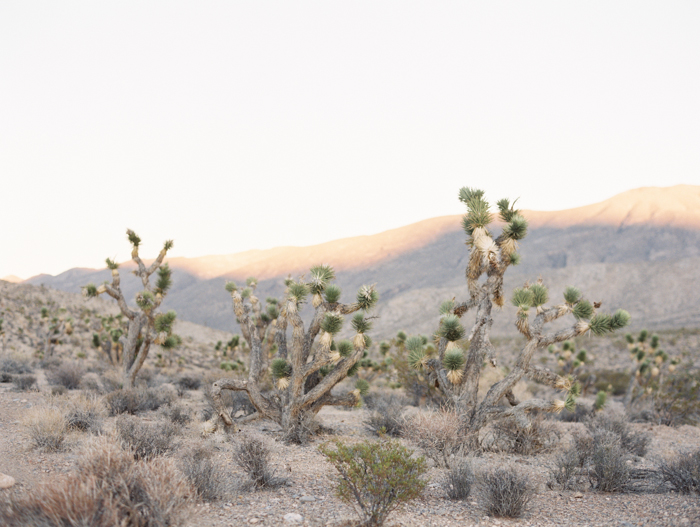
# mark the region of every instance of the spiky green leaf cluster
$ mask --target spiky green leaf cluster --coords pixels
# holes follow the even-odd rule
[[[170,333],[172,330],[172,325],[176,318],[176,313],[174,310],[170,310],[166,313],[162,314],[158,314],[155,318],[155,324],[154,324],[156,332],[159,333],[163,332]]]
[[[648,336],[648,330],[644,329],[640,332],[638,339],[638,342],[642,343],[645,342]]]
[[[242,298],[244,299],[249,298],[252,294],[252,289],[248,287],[247,287],[240,291],[240,293]]]
[[[168,251],[174,246],[174,244],[173,240],[166,240],[164,243],[163,250],[167,252]]]
[[[625,336],[626,341],[628,344],[632,344],[634,343],[634,339],[631,333],[627,333]]]
[[[253,288],[257,287],[258,283],[258,281],[256,277],[251,276],[246,279],[246,285],[249,287]]]
[[[576,356],[577,360],[578,360],[582,363],[585,363],[587,358],[587,354],[586,350],[580,350]]]
[[[268,304],[266,309],[266,313],[270,320],[278,319],[279,315],[279,309],[277,305],[275,304]]]
[[[544,285],[536,283],[530,286],[530,290],[533,296],[533,300],[532,305],[536,307],[545,304],[548,300],[548,289]]]
[[[576,397],[569,393],[565,401],[565,409],[570,412],[574,412],[576,407]]]
[[[463,339],[465,335],[465,329],[461,324],[459,318],[455,315],[447,315],[442,318],[438,332],[439,336],[453,342]]]
[[[97,291],[97,287],[93,284],[91,283],[89,284],[88,284],[82,288],[83,295],[88,298],[92,298],[97,296],[98,295]]]
[[[360,309],[367,311],[371,310],[376,304],[379,298],[379,294],[375,289],[373,285],[370,286],[364,285],[358,290],[356,297],[356,301]]]
[[[457,349],[452,349],[446,353],[443,360],[443,364],[446,369],[452,371],[460,370],[465,364],[465,359],[463,354],[461,350]]]
[[[517,241],[523,239],[527,235],[528,223],[524,217],[516,213],[504,227],[502,233],[503,236]]]
[[[292,282],[288,287],[288,297],[295,299],[297,303],[303,303],[306,299],[309,292],[307,285],[299,282]]]
[[[391,348],[391,344],[387,341],[381,341],[379,345],[379,348],[380,354],[385,357]]]
[[[137,247],[140,245],[141,241],[140,237],[132,230],[128,228],[127,232],[127,236],[129,241],[132,245],[132,246]]]
[[[517,253],[512,253],[508,256],[511,265],[519,265],[521,262],[521,255]]]
[[[365,349],[367,349],[371,346],[373,341],[372,341],[371,337],[367,334],[364,334],[363,339],[364,337],[364,345]]]
[[[160,294],[164,296],[172,285],[172,272],[169,267],[168,263],[164,263],[157,269],[158,277],[156,284],[156,292]]]
[[[227,343],[227,347],[231,349],[235,349],[240,343],[240,335],[236,334],[237,335],[233,335],[229,342]]]
[[[405,332],[403,331],[398,331],[396,337],[397,342],[400,343],[405,343],[407,336]]]
[[[650,345],[652,349],[656,349],[658,347],[659,343],[659,336],[655,334],[653,336],[652,334]]]
[[[597,392],[595,401],[593,406],[596,411],[602,410],[605,406],[607,402],[607,394],[606,392],[601,390],[602,391]]]
[[[121,329],[114,329],[110,331],[110,335],[112,342],[117,343],[121,337],[124,333]]]
[[[631,318],[628,312],[620,309],[616,311],[613,315],[605,314],[597,314],[591,318],[589,325],[592,332],[597,335],[602,335],[606,333],[615,331],[627,325]]]
[[[520,212],[514,209],[515,201],[511,206],[509,199],[503,198],[497,202],[497,206],[499,210],[499,215],[501,220],[506,223],[510,222],[513,217]]]
[[[591,303],[588,300],[584,299],[577,302],[572,310],[572,312],[575,318],[580,320],[582,319],[589,320],[593,315],[594,309]]]
[[[570,305],[576,304],[581,298],[581,291],[575,287],[569,285],[564,292],[564,298],[566,303]]]
[[[271,363],[271,373],[275,379],[290,377],[292,373],[292,365],[288,363],[285,359],[281,358],[274,358]]]
[[[422,367],[423,361],[426,355],[422,348],[420,350],[416,349],[410,351],[407,358],[409,364],[411,368],[418,369]]]
[[[238,288],[235,282],[231,281],[227,281],[225,285],[225,288],[227,292],[232,293],[238,290]]]
[[[344,319],[342,315],[338,314],[330,313],[326,313],[321,323],[321,328],[322,330],[334,335],[339,332],[342,328],[343,323]]]
[[[337,303],[340,299],[342,292],[341,288],[335,284],[329,284],[324,291],[324,295],[326,302],[333,304],[333,303]]]
[[[359,391],[362,396],[366,396],[369,391],[370,385],[368,381],[364,379],[358,379],[355,384],[355,388]]]
[[[152,293],[148,290],[144,290],[136,294],[136,303],[141,309],[146,310],[151,309],[154,304],[154,297]]]
[[[348,357],[352,354],[354,350],[354,346],[350,340],[340,340],[336,345],[338,353],[343,357]]]
[[[646,356],[646,352],[645,351],[638,348],[634,348],[638,350],[637,351],[635,356],[637,361],[641,362],[644,358]]]
[[[533,304],[534,300],[534,296],[530,288],[516,288],[513,292],[511,300],[512,304],[522,310],[527,311]]]
[[[356,313],[353,317],[352,322],[352,326],[354,330],[358,333],[362,333],[363,334],[368,332],[371,330],[372,326],[371,322],[366,319],[362,313]]]
[[[571,341],[567,340],[562,345],[562,349],[563,351],[574,350],[574,345]]]
[[[631,315],[626,311],[622,309],[619,309],[611,316],[610,331],[615,331],[620,329],[628,325],[631,319]]]
[[[328,265],[315,265],[310,270],[310,279],[307,285],[311,294],[322,294],[331,281],[335,279],[335,274],[333,268]]]
[[[571,387],[568,393],[574,397],[578,397],[581,393],[581,386],[579,382],[574,382]]]
[[[455,304],[454,300],[447,300],[442,302],[440,306],[439,311],[441,315],[446,315],[451,313],[454,308]]]
[[[476,228],[480,227],[485,228],[492,220],[492,216],[489,210],[489,203],[483,198],[484,191],[476,189],[472,189],[464,186],[460,191],[459,195],[459,199],[467,205],[468,213],[463,217],[462,224],[466,233],[471,236]]]
[[[106,261],[106,266],[111,270],[115,270],[119,268],[119,264],[109,258],[106,258],[105,263]]]
[[[181,345],[182,341],[181,337],[178,335],[172,334],[174,335],[169,335],[161,345],[162,348],[167,349],[173,349]]]
[[[410,351],[423,351],[424,344],[421,336],[410,336],[405,342],[405,348]]]
[[[360,368],[360,366],[359,361],[355,363],[349,368],[349,369],[347,373],[347,377],[351,377],[355,376],[358,372]]]

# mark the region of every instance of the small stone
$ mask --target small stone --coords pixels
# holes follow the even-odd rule
[[[286,524],[294,525],[295,524],[301,524],[303,521],[303,516],[297,513],[288,513],[283,517]]]
[[[316,501],[315,497],[313,496],[302,496],[299,500],[303,503],[310,503]]]
[[[250,524],[257,524],[260,520],[257,518],[251,518],[249,521]]]
[[[16,482],[14,478],[8,475],[7,475],[0,473],[0,489],[8,489],[15,485]]]
[[[234,414],[234,418],[238,418],[242,417],[246,415],[246,412],[243,410],[239,410]]]
[[[583,498],[583,494],[579,492],[577,493],[575,493],[573,497],[577,499],[581,499]]]

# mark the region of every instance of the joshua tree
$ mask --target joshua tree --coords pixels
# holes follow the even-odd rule
[[[250,346],[250,359],[249,374],[246,380],[225,378],[214,382],[211,393],[221,418],[228,427],[233,423],[221,400],[221,390],[245,391],[257,411],[246,420],[262,417],[270,419],[283,426],[288,440],[300,442],[306,437],[314,415],[325,405],[353,406],[359,402],[361,393],[367,389],[367,381],[359,380],[354,391],[341,395],[332,395],[331,390],[343,379],[356,373],[365,350],[371,344],[367,333],[372,328],[369,319],[363,314],[376,304],[378,295],[373,286],[364,286],[358,291],[355,304],[340,304],[341,289],[331,282],[336,278],[333,269],[325,264],[311,268],[309,281],[288,279],[284,302],[279,310],[267,310],[270,319],[268,327],[257,324],[263,314],[259,306],[260,302],[251,290],[240,291],[234,282],[226,283],[226,289],[231,293],[235,315]],[[262,393],[263,379],[267,369],[265,338],[269,340],[272,330],[277,351],[270,368],[276,387],[271,393]],[[352,326],[356,334],[352,340],[335,341],[334,336],[340,332],[345,316],[353,314]],[[307,329],[300,315],[301,306],[310,294],[313,298],[314,315]],[[287,334],[289,325],[291,330],[291,340]]]
[[[547,308],[549,292],[541,280],[513,291],[512,302],[518,308],[516,326],[527,342],[518,354],[514,365],[505,378],[491,386],[482,400],[478,400],[479,379],[486,359],[494,368],[497,364],[490,338],[493,304],[499,307],[504,305],[503,278],[508,266],[517,264],[520,258],[516,251],[518,241],[526,236],[527,221],[506,198],[498,202],[499,216],[504,225],[501,234],[494,239],[488,228],[493,219],[482,191],[464,187],[460,190],[459,199],[466,204],[468,212],[463,219],[463,226],[468,238],[470,253],[466,275],[470,296],[466,302],[456,303],[452,300],[444,302],[440,309],[442,316],[436,335],[437,357],[431,358],[424,352],[422,344],[414,347],[408,338],[409,361],[413,367],[425,369],[433,375],[443,393],[450,399],[462,416],[464,432],[469,443],[476,444],[479,430],[491,420],[507,418],[514,419],[519,427],[530,428],[529,413],[536,410],[554,412],[573,408],[580,389],[573,376],[561,376],[547,369],[531,365],[533,354],[549,346],[589,332],[600,335],[622,328],[629,322],[630,316],[625,310],[619,310],[612,315],[601,313],[572,286],[566,289],[562,303]],[[564,400],[534,399],[519,401],[512,390],[524,376],[568,393]],[[547,324],[572,314],[572,325],[558,331],[546,331]],[[470,310],[476,311],[475,321],[468,335],[461,323],[462,317]],[[466,356],[458,342],[467,343]],[[505,398],[507,405],[500,404]]]
[[[98,287],[93,284],[88,284],[82,288],[83,296],[90,298],[106,293],[117,301],[122,314],[128,319],[128,327],[126,339],[122,341],[121,365],[123,370],[124,388],[133,388],[136,377],[148,354],[152,344],[156,344],[166,349],[172,349],[181,343],[181,338],[171,332],[176,316],[175,312],[160,313],[158,309],[172,284],[171,271],[167,263],[163,263],[164,258],[173,245],[172,240],[166,241],[157,258],[147,268],[139,255],[139,246],[142,240],[131,230],[127,230],[127,237],[132,246],[132,258],[138,268],[132,272],[141,279],[144,289],[136,294],[135,301],[137,308],[133,309],[129,307],[120,287],[119,265],[110,259],[106,259],[107,267],[111,270],[112,278],[111,284],[106,282]],[[150,277],[157,272],[157,278],[155,287],[150,284]]]
[[[124,319],[124,315],[121,313],[115,316],[111,315],[101,317],[99,332],[93,333],[92,342],[92,346],[99,351],[101,351],[113,366],[118,366],[122,365],[125,336],[128,330],[128,319]]]
[[[675,358],[669,361],[669,355],[659,347],[659,336],[655,334],[650,337],[647,330],[643,329],[636,339],[629,333],[625,335],[632,362],[631,376],[627,391],[625,395],[624,403],[627,407],[638,396],[657,392],[662,383],[662,368],[667,364],[667,371],[672,374],[681,360]],[[642,390],[640,394],[637,386]]]
[[[61,338],[65,335],[71,335],[73,331],[72,323],[73,319],[69,317],[64,319],[60,315],[66,311],[64,308],[59,309],[58,312],[51,313],[47,307],[42,307],[41,312],[41,323],[44,329],[41,333],[42,343],[42,355],[44,359],[48,358],[52,356],[56,345],[61,343]]]

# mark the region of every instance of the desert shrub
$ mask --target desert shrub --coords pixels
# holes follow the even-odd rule
[[[106,393],[110,393],[119,390],[123,389],[123,383],[119,375],[113,369],[102,374],[101,379],[101,383],[103,387],[103,391]]]
[[[127,413],[132,415],[142,411],[156,410],[174,400],[173,394],[163,389],[148,388],[136,390],[122,389],[117,390],[110,393],[105,396],[104,400],[110,415],[111,416]]]
[[[528,476],[521,473],[513,467],[507,466],[481,472],[478,476],[479,492],[488,514],[501,517],[519,517],[523,512],[534,492]]]
[[[671,460],[662,462],[659,466],[659,471],[663,480],[670,485],[673,490],[682,494],[700,493],[700,450],[688,453],[682,453]]]
[[[125,525],[147,527],[184,527],[189,519],[193,493],[191,487],[174,466],[171,460],[157,459],[151,462],[136,462],[132,456],[104,438],[100,438],[84,452],[77,472],[41,483],[28,493],[16,498],[9,498],[0,507],[0,524],[6,527],[62,527],[71,526],[112,527],[116,525]]]
[[[26,391],[37,388],[37,380],[35,376],[31,374],[20,374],[18,375],[13,375],[12,381],[16,390],[21,391]]]
[[[72,362],[63,362],[56,368],[50,371],[47,371],[46,376],[50,384],[59,385],[71,390],[79,388],[82,379],[86,371],[79,364]]]
[[[600,430],[593,434],[593,447],[590,460],[592,471],[592,476],[595,481],[594,488],[604,492],[620,492],[624,490],[630,479],[630,471],[626,462],[628,458],[628,453],[621,444],[620,437],[612,431]]]
[[[80,382],[80,386],[82,390],[91,391],[97,393],[101,393],[105,390],[98,374],[93,372],[87,372],[83,377]]]
[[[593,407],[588,406],[577,401],[576,408],[572,411],[563,411],[556,414],[549,414],[556,419],[563,422],[584,422],[592,417],[594,413]]]
[[[233,419],[240,411],[246,415],[250,415],[256,411],[249,398],[245,392],[237,391],[225,391],[221,393],[221,399],[224,406],[229,409],[229,413]],[[207,403],[207,410],[214,416],[217,412],[215,404],[211,396],[211,383],[208,383],[203,386],[205,398]]]
[[[334,441],[335,449],[326,444],[321,446],[320,450],[337,470],[340,476],[336,494],[340,499],[353,505],[361,519],[362,525],[368,527],[381,526],[389,514],[403,503],[416,498],[423,492],[426,482],[420,477],[427,471],[424,458],[412,458],[412,452],[395,441],[379,442],[366,441],[352,446],[348,446],[339,441]]]
[[[0,359],[0,372],[10,374],[19,374],[17,375],[33,373],[33,369],[30,364],[28,359],[23,357],[4,357]]]
[[[179,467],[188,480],[196,490],[198,497],[205,501],[213,501],[223,497],[227,492],[225,477],[222,471],[216,466],[212,460],[212,449],[204,446],[196,446],[184,451],[179,460]]]
[[[124,447],[131,450],[135,459],[139,460],[141,459],[148,460],[171,451],[174,447],[173,441],[174,437],[179,431],[178,427],[168,422],[161,422],[153,424],[148,424],[141,422],[138,418],[129,416],[120,416],[116,423],[116,428],[117,434]]]
[[[195,376],[189,375],[183,375],[176,381],[177,385],[186,390],[195,390],[199,389],[202,383],[201,378]]]
[[[489,449],[523,455],[533,455],[544,451],[551,447],[558,438],[558,433],[552,422],[544,420],[541,416],[531,419],[529,428],[521,428],[514,420],[508,419],[496,421],[491,428],[492,443]]]
[[[697,424],[700,420],[700,370],[689,365],[684,365],[679,367],[663,380],[659,389],[654,395],[653,404],[653,418],[656,423],[671,426],[676,426],[684,424]]]
[[[395,437],[401,436],[404,422],[402,415],[405,403],[404,398],[394,394],[388,395],[382,394],[382,395],[370,397],[369,394],[365,399],[366,406],[372,411],[364,423],[367,429],[376,434],[384,434]]]
[[[474,481],[474,474],[470,464],[466,459],[459,462],[455,463],[453,467],[449,470],[443,483],[443,487],[449,499],[456,500],[464,500],[470,495]]]
[[[271,452],[269,448],[260,439],[244,436],[237,444],[234,449],[233,456],[235,463],[244,470],[250,479],[249,486],[253,488],[273,488],[278,487],[286,483],[286,480],[275,476],[274,471],[270,466]]]
[[[1,373],[0,371],[0,383],[8,383],[12,382],[14,376],[10,373],[2,371]]]
[[[456,413],[450,409],[443,408],[435,411],[421,411],[406,419],[403,429],[403,436],[413,442],[429,457],[437,464],[444,467],[449,467],[450,456],[458,454],[465,448],[462,439],[459,428],[460,420]]]
[[[31,410],[26,419],[26,426],[29,438],[33,447],[41,450],[45,452],[58,452],[64,449],[67,432],[67,425],[64,413],[57,407],[49,406],[51,407],[39,407]]]
[[[98,435],[102,432],[103,420],[103,408],[101,403],[95,396],[91,397],[82,394],[70,402],[66,414],[66,424],[69,429],[83,431]]]
[[[178,405],[174,404],[170,404],[164,407],[162,412],[165,418],[172,423],[176,425],[184,426],[191,421],[191,417],[188,411],[182,407]]]
[[[646,454],[651,438],[649,434],[635,431],[630,425],[625,414],[602,413],[597,415],[585,424],[593,436],[599,431],[607,431],[612,433],[619,437],[620,441],[620,446],[626,451],[637,456],[642,457]]]
[[[630,382],[630,374],[626,372],[617,370],[600,370],[595,372],[596,379],[593,386],[598,391],[607,391],[616,396],[623,395],[626,393]],[[583,383],[583,378],[579,380]]]

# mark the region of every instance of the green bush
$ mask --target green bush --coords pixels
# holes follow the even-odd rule
[[[403,503],[418,497],[424,490],[427,482],[420,478],[427,471],[424,457],[412,459],[412,452],[395,441],[379,442],[366,441],[349,447],[340,441],[334,441],[335,451],[327,443],[318,448],[341,475],[336,493],[340,499],[354,506],[361,519],[361,526],[368,527],[382,526],[389,514]]]

